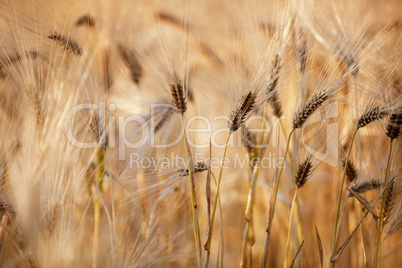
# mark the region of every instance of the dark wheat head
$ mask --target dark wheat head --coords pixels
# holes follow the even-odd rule
[[[380,179],[368,179],[370,180],[366,180],[359,182],[354,181],[354,182],[350,187],[351,190],[358,193],[363,193],[371,190],[378,189],[382,186],[382,183]],[[350,192],[349,194],[348,192],[348,196],[351,196]]]
[[[390,180],[384,193],[385,197],[384,202],[384,210],[383,212],[384,224],[386,224],[388,223],[391,216],[392,216],[391,213],[393,208],[395,204],[397,194],[396,191],[395,178],[391,179],[393,180]]]
[[[6,70],[5,69],[21,61],[23,57],[19,53],[16,53],[12,55],[8,55],[2,56],[0,58],[0,78],[3,78],[7,76]],[[29,51],[27,52],[26,53],[26,57],[31,57],[29,58],[36,59],[38,56],[38,52],[34,51]]]
[[[255,104],[256,95],[249,91],[248,93],[244,95],[238,103],[237,108],[231,113],[230,118],[228,122],[228,125],[231,132],[234,132],[238,130],[247,118],[250,112],[253,108]]]
[[[348,163],[346,171],[346,176],[349,182],[353,182],[356,179],[357,175],[357,171],[355,167],[353,162],[350,160],[349,159],[347,163]],[[346,163],[346,161],[342,161],[342,166],[345,167]]]
[[[158,122],[157,121],[153,130],[154,132],[155,133],[162,129],[169,120],[174,112],[174,109],[168,109],[163,115]]]
[[[121,44],[120,45],[119,43],[118,48],[119,53],[123,60],[129,70],[131,79],[135,84],[139,84],[141,79],[143,76],[143,68],[136,54]]]
[[[205,171],[208,170],[208,166],[203,162],[198,162],[194,164],[194,173],[200,173]],[[182,176],[187,176],[189,175],[189,171],[188,168],[182,168],[184,169],[179,169],[178,171],[181,177]]]
[[[69,37],[64,36],[55,32],[46,37],[55,42],[65,50],[72,53],[76,55],[81,55],[82,53],[82,49],[78,43],[78,42]]]
[[[306,158],[306,159],[303,163],[299,164],[299,169],[298,167],[297,173],[295,177],[295,182],[298,188],[300,188],[304,186],[312,172],[313,168],[312,162],[311,162],[310,158]]]
[[[360,128],[364,127],[373,122],[381,119],[388,114],[387,113],[387,112],[377,106],[375,107],[370,109],[362,115],[358,121],[357,127]]]
[[[295,115],[293,121],[293,129],[301,128],[303,125],[312,114],[329,98],[329,94],[328,93],[324,91],[324,92],[317,93],[313,98],[309,100],[306,104],[301,107]]]
[[[397,112],[392,113],[389,120],[387,125],[386,128],[387,131],[386,134],[391,140],[398,138],[401,132],[402,120],[402,113],[401,111],[397,111]]]
[[[174,84],[169,85],[171,94],[171,98],[172,100],[174,105],[177,109],[180,114],[184,114],[185,113],[187,109],[187,105],[185,91],[182,84],[180,80],[179,80]]]
[[[242,128],[242,141],[243,145],[247,150],[250,154],[255,147],[256,143],[256,137],[253,132],[252,134],[247,127],[243,125]]]
[[[90,117],[87,125],[91,133],[98,143],[100,147],[106,150],[106,147],[108,143],[108,137],[106,134],[105,129],[103,129],[99,121],[100,120],[98,114],[95,113],[90,116]]]
[[[77,26],[87,25],[87,26],[91,28],[94,27],[95,27],[95,21],[91,16],[87,14],[88,15],[84,15],[77,20],[75,24]]]
[[[271,101],[271,107],[272,105],[274,115],[278,118],[280,118],[281,117],[283,113],[281,105],[276,91],[278,84],[279,78],[279,74],[281,67],[281,63],[279,57],[279,55],[276,55],[273,65],[273,69],[271,73],[271,81],[268,86],[266,91],[267,99]]]

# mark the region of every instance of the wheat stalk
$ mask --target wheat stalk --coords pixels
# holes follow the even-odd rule
[[[313,171],[313,164],[311,160],[311,155],[308,155],[305,160],[301,163],[299,165],[295,178],[296,190],[295,188],[294,195],[292,201],[289,219],[288,230],[285,254],[284,268],[288,267],[288,259],[290,243],[291,235],[290,236],[292,225],[293,213],[297,197],[297,194],[300,188],[304,186],[311,175]]]
[[[394,198],[393,191],[394,184],[394,180],[391,180],[391,186],[382,194],[381,205],[379,216],[379,219],[377,227],[377,231],[376,244],[374,258],[374,268],[378,267],[381,256],[381,239],[383,230],[384,220],[387,216],[388,210],[392,203],[392,199]],[[383,181],[384,187],[388,187],[387,182],[387,178],[388,180],[391,159],[393,146],[393,139],[391,139],[390,144],[389,152],[385,174],[384,183]]]

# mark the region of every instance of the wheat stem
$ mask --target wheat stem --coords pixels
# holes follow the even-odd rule
[[[193,168],[192,158],[191,153],[188,146],[187,137],[185,131],[185,120],[183,115],[181,113],[181,119],[184,139],[183,139],[188,165],[189,175],[191,187],[191,195],[192,207],[193,221],[194,235],[197,254],[197,257],[198,267],[202,267],[202,254],[201,245],[200,230],[198,213],[197,206],[194,176],[192,166]]]
[[[345,209],[346,209],[348,198],[349,200],[349,196],[347,196],[342,208],[341,212],[340,213],[339,222],[342,222],[343,217]],[[338,234],[339,230],[340,224],[339,226],[338,224],[337,232]]]
[[[358,152],[359,166],[360,167],[362,167],[362,161],[361,144],[361,140],[360,135],[358,132],[356,138]],[[358,76],[354,75],[353,76],[355,101],[355,107],[359,107],[357,106],[358,102],[357,85],[357,77]],[[357,122],[359,118],[358,113],[358,109],[355,109],[355,118],[356,122]]]
[[[255,201],[255,192],[258,176],[260,165],[262,153],[262,148],[259,148],[256,156],[258,160],[256,164],[252,170],[252,174],[249,186],[249,190],[246,209],[245,212],[245,225],[243,235],[242,250],[242,254],[241,258],[240,267],[245,267],[247,262],[247,253],[246,255],[248,245],[252,248],[252,235],[250,235],[250,228],[252,227],[253,217],[253,208]],[[263,145],[264,141],[265,127],[263,132],[261,132],[259,143],[261,145]],[[262,116],[265,116],[266,112],[266,108],[265,106],[262,112]],[[251,256],[249,256],[249,261],[251,262]],[[261,128],[261,122],[259,122]]]
[[[99,196],[95,194],[94,197],[94,226],[93,249],[93,258],[92,267],[97,267],[97,259],[99,244],[99,235],[100,215],[100,211],[101,201]],[[96,185],[98,186],[100,193],[103,193],[103,189],[104,159],[104,152],[102,148],[98,146],[97,151],[98,161],[97,165],[96,178]]]
[[[384,206],[386,195],[386,191],[384,191],[382,195],[381,205],[380,209],[379,218],[379,222],[377,228],[377,235],[375,251],[374,262],[374,268],[378,268],[378,263],[381,257],[380,251],[381,245],[381,239],[383,228],[383,214]],[[386,171],[384,181],[384,187],[387,187],[387,181],[389,172],[391,155],[392,155],[393,141],[391,138],[389,153],[387,163]]]
[[[243,234],[242,251],[242,255],[240,265],[240,267],[246,267],[247,260],[246,253],[248,244],[251,248],[251,241],[250,230],[253,219],[253,207],[255,198],[255,194],[256,184],[258,176],[260,165],[260,161],[259,159],[253,170],[250,184],[249,189],[248,199],[245,214],[245,219],[246,221],[244,230]]]
[[[298,201],[296,199],[295,206],[295,212],[297,231],[298,238],[299,244],[301,240],[302,242],[302,230],[300,214],[299,205]],[[295,172],[293,162],[293,158],[292,153],[293,152],[289,151],[289,158],[288,156],[290,166],[291,176],[293,179],[295,176]],[[280,126],[282,130],[285,139],[287,137],[282,121],[280,121]],[[297,186],[295,185],[294,185],[295,187]],[[302,253],[301,253],[302,255],[304,254]]]
[[[218,197],[219,215],[220,223],[221,227],[220,234],[220,239],[218,249],[218,254],[217,263],[216,267],[223,267],[223,259],[224,255],[223,244],[223,226],[222,207],[220,197]],[[217,181],[215,176],[214,173],[211,172],[211,174],[215,184],[216,187],[217,185]],[[203,264],[208,263],[209,259],[209,254],[210,250],[207,250],[208,254],[206,256],[206,260]]]
[[[342,200],[343,189],[346,176],[346,172],[348,167],[348,162],[351,152],[353,144],[353,142],[359,129],[359,127],[357,127],[352,137],[347,156],[345,163],[341,185],[339,192],[338,200],[336,217],[335,222],[333,234],[332,243],[331,247],[330,258],[328,266],[329,268],[333,267],[333,262],[331,261],[331,257],[334,253],[336,241],[337,240],[338,228],[339,219],[341,202]]]
[[[285,255],[284,268],[287,268],[288,258],[290,243],[290,238],[291,228],[292,224],[293,212],[295,205],[297,197],[298,189],[300,188],[296,187],[293,198],[291,206],[290,214],[289,219],[288,230]]]
[[[300,211],[299,207],[298,198],[296,198],[295,209],[296,224],[297,230],[298,239],[298,243],[303,240],[302,237],[302,224],[300,215]],[[303,257],[303,253],[301,253],[302,255]]]
[[[113,248],[115,248],[116,240],[117,236],[116,227],[116,221],[115,208],[114,197],[113,180],[111,174],[110,177],[111,197],[112,215],[112,220],[113,238]]]
[[[211,217],[210,229],[211,227],[210,233],[210,237],[207,244],[205,248],[207,252],[205,257],[204,268],[208,267],[210,251],[210,249],[212,238],[213,233],[215,216],[217,205],[219,198],[219,192],[220,188],[224,162],[226,156],[227,150],[228,145],[230,137],[233,132],[231,130],[228,134],[225,144],[224,152],[223,154],[223,158],[221,159],[219,175],[216,190],[214,205]]]
[[[270,203],[269,214],[268,225],[266,231],[267,233],[264,247],[262,263],[261,267],[266,267],[268,258],[269,246],[270,238],[270,234],[272,226],[272,223],[275,211],[276,200],[280,182],[280,180],[286,160],[287,154],[288,154],[291,137],[293,133],[295,130],[295,128],[293,128],[289,135],[282,165],[277,179],[275,183],[275,189],[273,194],[274,194],[273,198],[271,198]]]
[[[294,178],[295,174],[295,172],[293,162],[293,156],[291,151],[288,152],[289,156],[290,169],[292,178]],[[284,126],[281,120],[279,121],[280,123],[280,128],[282,129],[282,133],[283,133],[285,139],[287,137]]]

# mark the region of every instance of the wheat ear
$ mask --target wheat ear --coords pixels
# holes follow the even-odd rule
[[[253,108],[255,104],[256,95],[249,91],[247,94],[243,95],[243,96],[239,102],[235,110],[233,110],[231,114],[229,119],[228,124],[230,131],[230,132],[234,132],[238,130],[247,118],[248,115]]]
[[[70,52],[76,55],[80,56],[82,53],[83,52],[81,47],[78,42],[70,37],[67,37],[63,35],[56,32],[54,32],[46,37],[55,42],[61,47],[68,52]]]
[[[295,115],[293,121],[293,129],[301,128],[307,120],[330,96],[327,92],[323,91],[313,96],[314,97],[310,100],[304,105],[303,105]]]

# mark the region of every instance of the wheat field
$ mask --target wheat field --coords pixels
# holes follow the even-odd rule
[[[371,267],[402,267],[402,153],[401,134],[402,116],[402,4],[399,0],[377,1],[272,0],[224,1],[146,0],[86,1],[0,0],[0,267]]]

